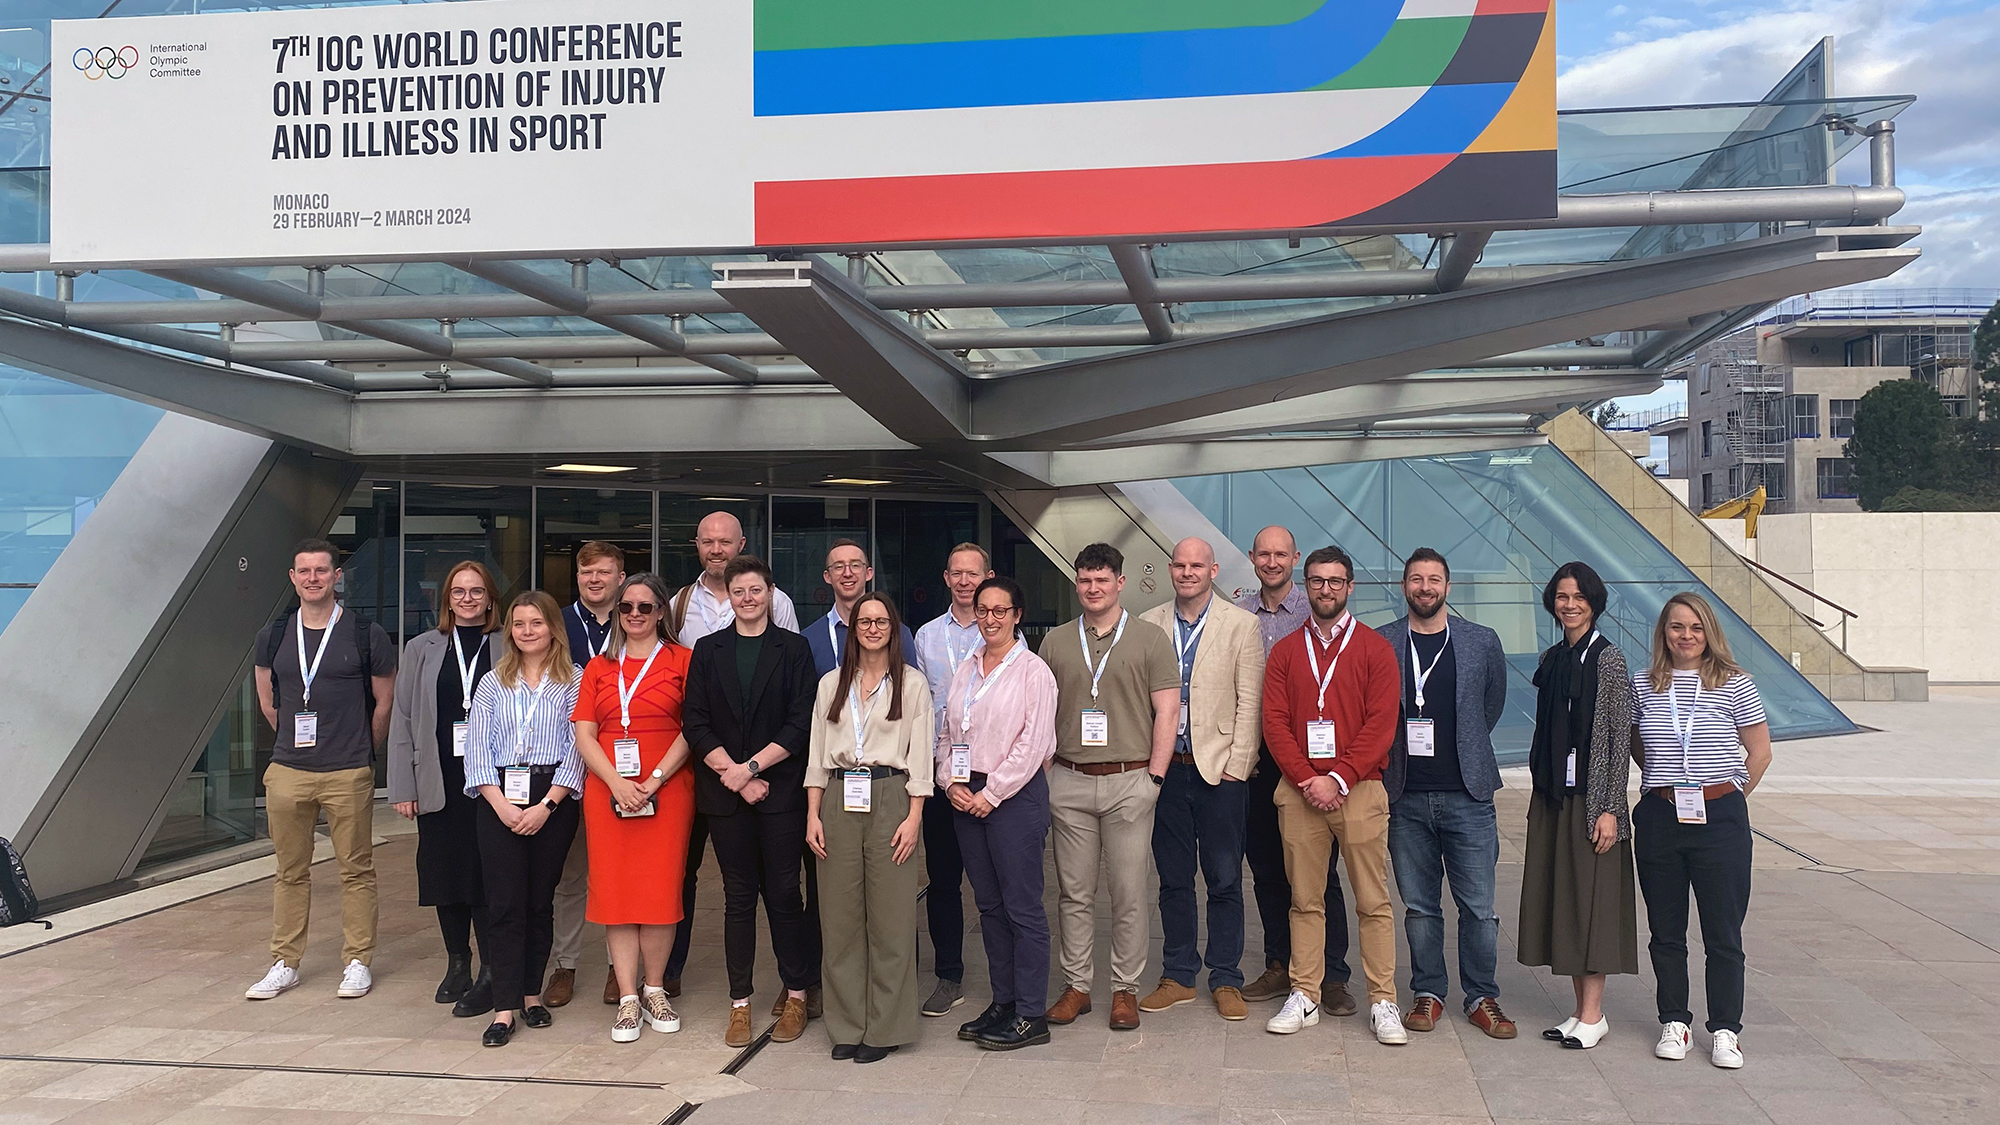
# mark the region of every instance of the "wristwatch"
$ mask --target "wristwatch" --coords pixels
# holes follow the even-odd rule
[[[545,797],[541,803],[544,808],[552,814],[560,808],[560,802],[551,797]]]
[[[656,767],[651,773],[651,779],[655,781],[664,781],[666,775],[661,767]]]
[[[1149,770],[1148,775],[1156,787],[1161,787],[1164,783],[1164,775],[1152,774]]]
[[[753,757],[746,762],[747,769],[753,779],[759,778],[761,774],[761,764]]]

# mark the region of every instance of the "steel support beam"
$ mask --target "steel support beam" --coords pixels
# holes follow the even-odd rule
[[[1120,243],[1109,245],[1108,250],[1119,271],[1127,292],[1126,302],[1135,305],[1150,341],[1154,343],[1166,343],[1174,338],[1175,330],[1159,292],[1158,282],[1149,246]]]
[[[1452,235],[1436,276],[1437,292],[1450,292],[1462,287],[1491,239],[1493,232],[1489,230],[1471,230]]]
[[[1532,429],[1511,432],[1410,434],[1392,436],[1372,434],[1328,435],[1160,444],[1133,449],[1099,450],[1066,450],[1041,455],[995,454],[995,460],[1021,463],[1052,488],[1110,484],[1134,480],[1207,475],[1330,464],[1528,447],[1547,443],[1545,437]]]

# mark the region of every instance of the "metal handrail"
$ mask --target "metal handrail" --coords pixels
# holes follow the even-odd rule
[[[1839,647],[1844,654],[1847,650],[1847,619],[1858,619],[1858,613],[1838,604],[1755,560],[1743,556],[1739,556],[1746,564],[1794,589],[1804,593],[1815,600],[1833,608],[1843,615],[1838,622],[1840,629]],[[1824,634],[1829,626],[1810,615],[1799,610],[1801,616],[1809,621]]]

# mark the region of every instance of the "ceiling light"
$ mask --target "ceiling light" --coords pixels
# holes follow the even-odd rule
[[[548,467],[545,471],[604,474],[633,471],[638,467],[581,463],[564,463]]]
[[[839,478],[830,478],[822,481],[822,485],[859,486],[881,486],[891,484],[889,480],[843,477]]]

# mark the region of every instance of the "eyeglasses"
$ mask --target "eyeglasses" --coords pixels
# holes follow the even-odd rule
[[[487,592],[482,588],[459,588],[450,591],[450,597],[454,600],[472,600],[484,597]]]
[[[621,615],[634,616],[650,616],[657,610],[657,604],[649,601],[636,603],[621,601],[616,608]]]
[[[1351,585],[1351,579],[1345,578],[1308,576],[1305,580],[1305,584],[1309,589],[1318,590],[1337,590],[1345,588]]]
[[[829,565],[825,568],[829,573],[846,574],[859,573],[867,569],[867,564],[859,562],[843,562]]]
[[[858,617],[853,624],[856,629],[875,630],[886,630],[891,622],[886,618],[871,617],[863,619]]]
[[[1005,607],[976,607],[973,611],[975,617],[984,618],[1003,618],[1009,614],[1016,612],[1016,607],[1007,606]]]

